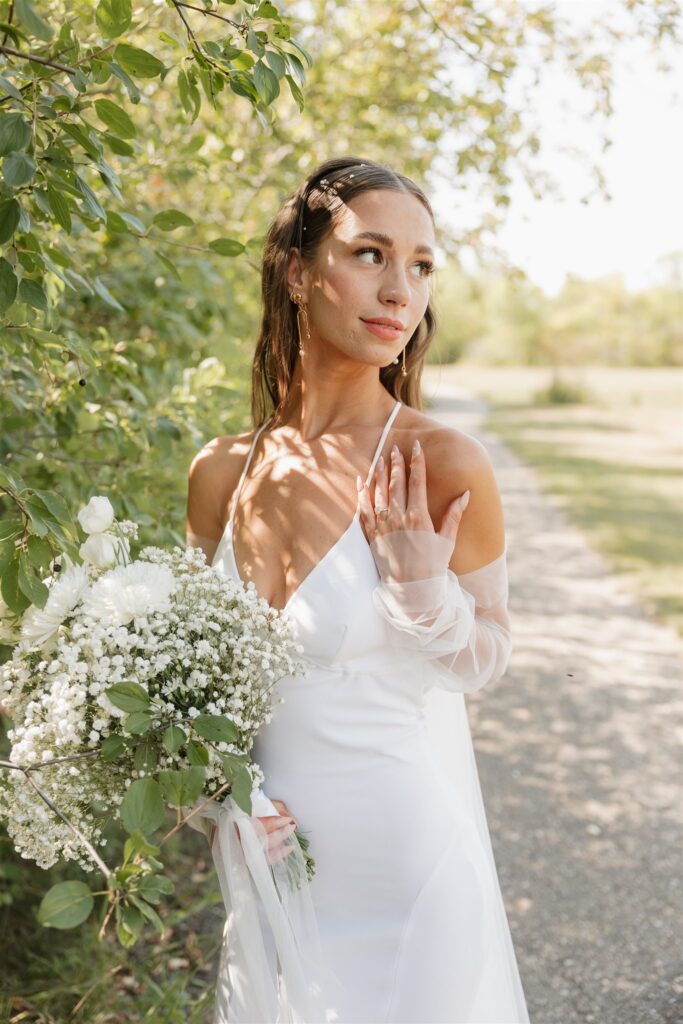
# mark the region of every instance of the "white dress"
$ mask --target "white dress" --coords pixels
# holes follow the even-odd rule
[[[252,755],[264,771],[268,795],[284,801],[308,839],[317,871],[309,886],[325,965],[339,982],[321,1020],[350,1024],[401,1022],[408,1024],[525,1024],[529,1019],[493,858],[463,695],[502,675],[509,651],[504,642],[506,631],[494,622],[487,634],[486,611],[469,619],[469,648],[460,652],[461,667],[428,632],[420,639],[392,603],[391,588],[383,585],[357,511],[347,529],[291,596],[284,609],[295,621],[310,669],[307,676],[281,678],[275,687],[284,698],[257,737]],[[234,511],[263,424],[255,435],[212,566],[240,580],[232,543]],[[263,1020],[248,985],[219,1019],[238,1024]],[[401,403],[397,401],[380,437],[367,478],[369,482]],[[473,610],[476,602],[457,585],[477,582],[479,571],[459,577],[449,572],[456,592]],[[277,1021],[304,1019],[293,1011],[278,1010]],[[504,575],[506,598],[505,552],[490,566]]]

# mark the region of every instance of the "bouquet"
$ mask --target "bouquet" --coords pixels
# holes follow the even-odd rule
[[[82,565],[60,556],[58,574],[44,581],[49,591],[43,607],[32,606],[13,618],[0,608],[0,640],[14,643],[11,658],[0,667],[0,703],[14,725],[8,732],[11,748],[0,783],[0,814],[19,854],[46,868],[61,860],[74,860],[86,871],[100,870],[106,878],[109,905],[101,929],[114,915],[119,939],[126,946],[135,942],[146,920],[163,929],[154,907],[172,887],[158,858],[164,841],[204,807],[229,794],[245,815],[252,814],[252,798],[264,775],[250,755],[256,731],[272,717],[274,683],[282,676],[306,671],[291,620],[259,598],[252,584],[244,585],[209,567],[201,549],[145,547],[132,560],[129,541],[137,537],[137,523],[116,520],[109,499],[96,495],[77,515],[87,538],[80,548]],[[71,927],[84,921],[93,907],[94,895],[86,884],[75,880],[54,886],[40,903],[39,918],[52,927]],[[120,825],[128,835],[121,864],[114,870],[104,860],[107,825]],[[295,832],[309,881],[315,864],[307,853],[307,839]],[[149,840],[171,812],[176,822],[158,843]]]

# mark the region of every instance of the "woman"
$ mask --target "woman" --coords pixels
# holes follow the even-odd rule
[[[252,581],[259,595],[295,619],[310,674],[278,681],[284,699],[258,737],[253,751],[280,813],[259,816],[275,861],[288,853],[282,841],[295,823],[308,836],[317,869],[309,889],[324,960],[340,985],[327,998],[325,1020],[349,1022],[527,1022],[528,1017],[492,855],[462,695],[501,678],[511,653],[504,524],[500,497],[486,448],[470,435],[444,427],[420,411],[420,374],[436,326],[429,293],[436,228],[429,202],[417,184],[384,165],[349,157],[321,164],[284,204],[266,236],[262,272],[263,320],[253,365],[252,413],[258,428],[249,434],[217,438],[200,450],[189,471],[187,542],[202,546],[214,566],[244,582]],[[452,780],[438,761],[425,726],[426,696],[436,687],[459,704],[454,744],[459,765]],[[225,1021],[259,1021],[255,993],[245,985],[225,1013]]]

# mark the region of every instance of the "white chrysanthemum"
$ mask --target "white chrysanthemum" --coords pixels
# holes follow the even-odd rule
[[[90,534],[104,532],[111,526],[114,520],[114,510],[109,499],[104,496],[93,496],[89,501],[78,513],[77,517],[84,532]]]
[[[70,564],[68,568],[62,571],[56,581],[52,576],[43,581],[49,585],[49,594],[45,605],[42,609],[34,605],[28,608],[21,622],[20,635],[22,643],[26,646],[43,645],[54,636],[58,629],[86,592],[88,587],[88,578],[86,566]]]
[[[107,568],[120,562],[124,564],[130,559],[130,545],[126,537],[120,538],[108,532],[103,533],[92,533],[80,547],[79,552],[84,561],[98,568]]]
[[[119,566],[110,570],[93,584],[83,603],[83,613],[97,619],[126,625],[135,617],[150,614],[157,611],[167,611],[170,607],[170,597],[177,586],[173,572],[166,566],[137,561],[125,566]]]

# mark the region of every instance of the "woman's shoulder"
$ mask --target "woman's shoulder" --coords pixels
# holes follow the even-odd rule
[[[464,470],[476,471],[490,461],[487,449],[478,438],[460,429],[447,426],[420,410],[408,407],[401,426],[397,431],[397,442],[402,450],[404,456],[409,458],[414,440],[418,438],[427,459],[438,460],[443,467],[458,467]]]
[[[232,494],[236,487],[254,436],[255,430],[244,433],[218,436],[207,442],[192,458],[188,473],[188,520],[201,520],[202,528],[195,531],[211,537],[209,530],[220,531],[224,525],[226,509]]]

